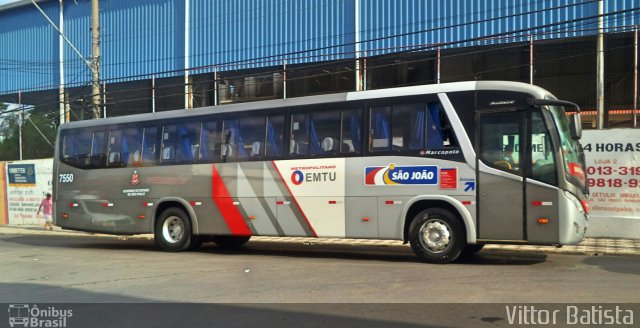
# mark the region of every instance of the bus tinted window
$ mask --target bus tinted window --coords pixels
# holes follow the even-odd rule
[[[143,156],[142,160],[144,165],[156,165],[158,158],[157,154],[158,132],[158,127],[149,127],[144,129],[143,146]]]
[[[195,160],[200,158],[200,133],[201,123],[188,123],[179,125],[179,134],[177,140],[177,144],[176,161],[181,162],[192,162]]]
[[[343,153],[361,153],[363,129],[362,128],[362,110],[347,110],[342,112],[342,136],[340,152]]]
[[[316,149],[316,147],[312,147],[310,152],[312,155],[337,153],[340,148],[340,112],[336,110],[329,111],[315,112],[310,115],[310,121],[309,130],[310,142],[317,140],[320,142],[320,149]]]
[[[391,113],[391,106],[385,107],[371,108],[371,120],[370,124],[371,128],[370,133],[370,151],[386,151],[390,150],[391,140],[391,131],[390,127]]]
[[[90,162],[89,162],[91,153],[92,139],[92,132],[80,132],[72,131],[64,137],[62,154],[64,162],[70,165],[81,168],[89,166]]]
[[[261,116],[247,118],[243,118],[240,123],[240,130],[244,143],[237,146],[242,147],[251,159],[260,159],[264,157],[265,151],[265,117],[260,115]]]
[[[458,147],[459,145],[452,127],[448,118],[439,103],[427,103],[427,118],[426,141],[426,149],[434,149],[454,147]]]
[[[125,161],[124,163],[121,152],[122,146],[122,131],[119,130],[109,131],[109,141],[108,160],[107,165],[110,167],[120,167],[124,166]]]
[[[424,149],[425,130],[425,111],[424,104],[407,104],[403,105],[397,105],[393,106],[392,150]]]
[[[292,139],[290,150],[292,155],[312,155],[333,154],[338,152],[340,148],[340,111],[336,110],[328,111],[316,111],[311,113],[293,114],[292,119],[291,133]]]
[[[175,160],[177,127],[176,125],[165,125],[163,128],[162,138],[161,155],[161,162],[171,162]]]
[[[217,121],[207,121],[203,123],[202,128],[201,136],[200,159],[204,161],[213,161],[216,150],[220,148],[221,141],[219,132],[217,128]]]
[[[425,103],[401,104],[389,106],[371,108],[370,129],[370,151],[374,152],[387,151],[398,151],[428,149],[438,149],[458,146],[455,136],[447,118],[438,102]]]
[[[266,136],[266,154],[267,158],[281,158],[284,154],[284,134],[285,120],[283,115],[278,115],[276,116],[271,116],[267,117]]]
[[[106,133],[101,131],[101,132],[93,132],[92,147],[90,165],[91,168],[100,168],[105,165],[106,153]]]
[[[123,130],[114,130],[109,132],[108,160],[107,165],[110,167],[119,167],[140,165],[142,160],[142,130],[138,128],[128,128]]]
[[[309,143],[308,120],[308,114],[292,114],[291,125],[290,150],[290,155],[304,155],[308,154]],[[319,140],[317,146],[319,149]]]
[[[129,166],[137,166],[141,165],[142,159],[142,129],[136,128],[129,128],[124,130],[122,140],[121,154],[122,158],[122,162]]]

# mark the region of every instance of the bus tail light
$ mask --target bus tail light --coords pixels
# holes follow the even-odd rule
[[[580,200],[580,202],[586,214],[589,214],[590,212],[590,206],[588,200],[584,199],[585,200]]]

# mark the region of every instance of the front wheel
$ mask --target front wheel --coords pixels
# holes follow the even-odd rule
[[[194,241],[194,237],[191,232],[191,223],[189,217],[185,211],[179,208],[168,208],[162,212],[160,216],[156,222],[154,234],[155,243],[161,248],[166,251],[177,252],[189,249]]]
[[[413,251],[422,261],[432,263],[448,263],[457,259],[461,254],[463,249],[466,244],[464,231],[461,223],[456,216],[444,209],[438,208],[424,210],[416,215],[411,223],[409,231],[409,240]]]

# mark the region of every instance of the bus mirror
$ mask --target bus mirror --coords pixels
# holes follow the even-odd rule
[[[579,140],[582,136],[582,127],[581,118],[579,114],[580,113],[576,113],[572,115],[570,115],[570,127],[571,137],[576,140]]]

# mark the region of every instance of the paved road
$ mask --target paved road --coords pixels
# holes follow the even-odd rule
[[[392,246],[312,245],[260,241],[249,243],[245,249],[237,251],[223,251],[208,243],[197,252],[169,253],[158,251],[150,240],[140,238],[125,240],[109,237],[38,235],[1,235],[0,240],[0,299],[8,303],[25,302],[160,302],[289,303],[338,302],[417,303],[476,302],[572,302],[639,302],[640,262],[637,257],[587,256],[496,251],[482,251],[476,259],[461,263],[437,265],[418,263],[408,247]]]

